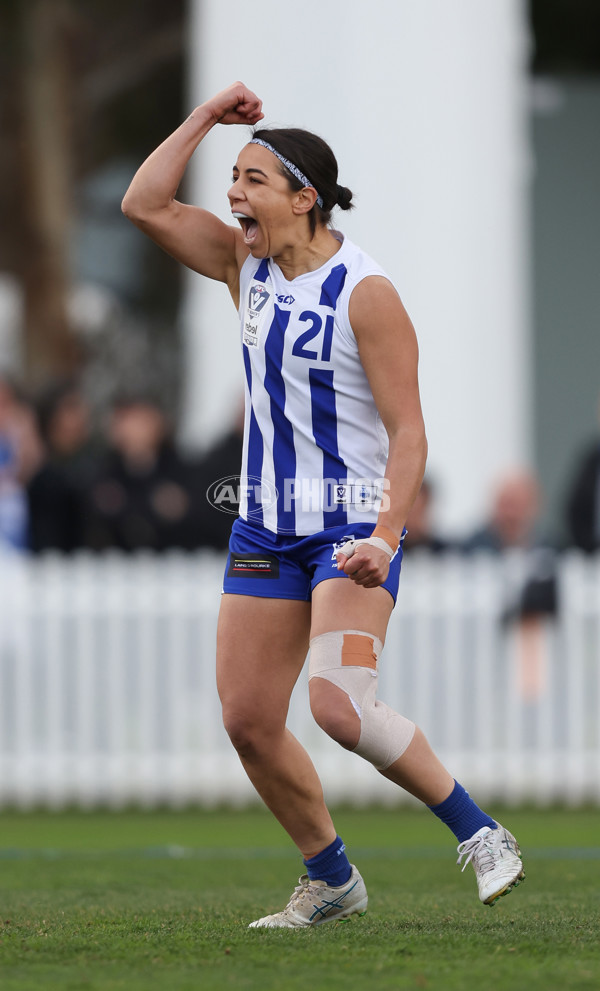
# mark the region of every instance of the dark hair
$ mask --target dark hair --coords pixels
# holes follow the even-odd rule
[[[43,441],[48,442],[50,436],[53,419],[63,403],[74,396],[80,397],[85,402],[78,380],[73,378],[63,378],[52,382],[44,389],[38,397],[35,405],[38,425]]]
[[[337,206],[343,210],[353,209],[351,189],[338,184],[338,164],[332,149],[323,139],[309,131],[298,128],[262,128],[254,131],[252,136],[270,144],[276,151],[295,165],[308,179],[323,201],[323,208],[316,203],[308,215],[312,234],[315,233],[317,222],[326,225],[330,222],[332,209]],[[303,188],[302,184],[283,164],[279,163],[281,173],[286,177],[292,190],[299,190]]]
[[[117,412],[129,410],[138,407],[148,407],[159,411],[162,415],[166,415],[166,411],[165,406],[158,394],[150,388],[132,388],[124,388],[114,393],[110,406],[113,412]]]

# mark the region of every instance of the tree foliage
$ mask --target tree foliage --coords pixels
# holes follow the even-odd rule
[[[181,110],[185,0],[84,0],[4,0],[0,8],[0,125],[5,138],[0,145],[0,270],[13,274],[23,291],[23,376],[33,386],[49,377],[72,372],[82,364],[82,354],[67,303],[73,280],[70,263],[70,238],[77,207],[77,192],[84,179],[113,157],[130,154],[140,161],[171,129]]]

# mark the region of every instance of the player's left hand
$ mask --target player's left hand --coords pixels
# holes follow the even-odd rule
[[[357,548],[349,547],[350,555],[341,548],[336,557],[338,570],[342,570],[358,585],[368,588],[374,588],[380,586],[386,579],[389,573],[390,557],[384,550],[366,543],[360,543]]]
[[[262,100],[242,82],[238,81],[212,97],[205,105],[210,112],[216,122],[227,125],[232,124],[244,124],[253,125],[265,117],[262,111]]]

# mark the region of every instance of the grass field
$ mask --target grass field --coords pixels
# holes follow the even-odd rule
[[[287,838],[266,813],[258,810],[239,812],[0,814],[0,988],[4,991],[95,989],[142,991],[254,989],[285,991],[335,989],[424,989],[506,991],[600,988],[600,811],[492,811],[516,833],[524,851],[527,881],[492,909],[480,905],[471,866],[462,875],[455,862],[455,839],[427,812],[404,810],[337,811],[336,824],[370,889],[369,912],[363,919],[297,931],[247,930],[249,920],[284,906],[303,867]]]

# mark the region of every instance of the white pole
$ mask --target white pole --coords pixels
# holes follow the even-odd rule
[[[303,126],[322,134],[331,143],[340,164],[340,181],[355,190],[357,210],[336,218],[343,231],[384,265],[403,297],[420,337],[422,394],[430,445],[429,467],[440,488],[441,528],[456,532],[468,529],[485,510],[489,489],[499,470],[529,460],[531,411],[529,355],[526,88],[527,29],[524,0],[419,0],[374,0],[366,7],[357,0],[307,0],[297,8],[267,0],[197,1],[192,5],[189,108],[240,77],[262,97],[268,123]],[[183,439],[198,446],[208,444],[233,417],[242,383],[236,314],[225,288],[189,274],[185,315],[187,379]],[[217,127],[196,155],[187,194],[229,221],[227,194],[232,166],[247,137],[246,129]]]

